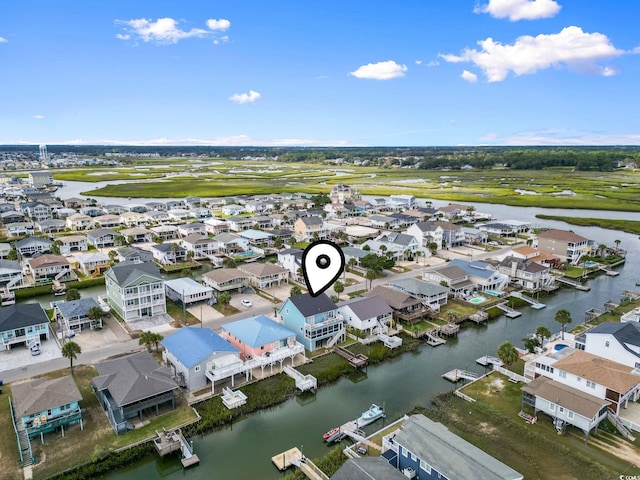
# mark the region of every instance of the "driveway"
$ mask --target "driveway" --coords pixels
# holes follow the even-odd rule
[[[20,368],[26,369],[27,366],[36,364],[49,362],[54,359],[61,358],[62,354],[55,340],[52,337],[50,340],[42,341],[40,345],[40,355],[32,356],[30,350],[24,346],[17,345],[11,350],[4,350],[0,351],[0,372]],[[3,375],[0,373],[0,379]]]

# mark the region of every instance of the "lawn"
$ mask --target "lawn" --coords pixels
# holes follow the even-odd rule
[[[240,313],[240,310],[233,306],[229,304],[225,305],[223,305],[219,303],[218,303],[213,306],[214,309],[225,316],[234,315],[232,314]]]
[[[476,308],[466,305],[459,301],[455,300],[449,300],[447,304],[440,307],[440,311],[439,318],[447,321],[449,312],[452,312],[456,314],[457,318],[462,318],[473,314],[477,312]]]
[[[570,333],[577,335],[590,328],[606,322],[619,322],[620,317],[621,315],[630,311],[637,307],[640,307],[640,299],[631,301],[629,300],[623,300],[616,309],[605,313],[594,319],[577,325],[570,330]]]
[[[595,226],[611,230],[617,230],[635,234],[640,234],[640,221],[599,218],[588,218],[564,216],[547,215],[543,214],[537,214],[536,218],[555,220],[561,221],[572,225],[589,226]]]
[[[188,311],[184,310],[183,306],[175,303],[167,299],[166,304],[167,313],[174,319],[174,323],[181,326],[199,324],[200,320]]]
[[[17,441],[11,419],[10,409],[8,400],[11,395],[11,388],[7,386],[2,387],[3,392],[0,396],[0,429],[4,432],[0,437],[0,478],[10,480],[22,480],[23,476],[22,471],[19,467],[19,454]]]

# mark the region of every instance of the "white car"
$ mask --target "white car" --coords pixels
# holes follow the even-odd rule
[[[246,299],[242,299],[244,300],[241,300],[241,304],[245,307],[252,307],[252,302]]]

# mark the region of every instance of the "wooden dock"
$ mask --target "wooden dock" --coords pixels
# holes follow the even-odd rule
[[[355,368],[360,368],[366,366],[368,363],[368,357],[363,354],[354,354],[350,351],[343,347],[337,346],[334,350],[337,354],[346,359],[349,363],[349,364]]]
[[[242,391],[238,390],[234,392],[227,387],[223,388],[222,401],[225,406],[229,409],[237,408],[247,403],[247,397]]]
[[[468,319],[478,324],[488,320],[489,316],[486,312],[482,311],[479,311],[469,316]]]
[[[477,363],[484,366],[491,366],[495,365],[499,366],[503,366],[503,362],[499,358],[494,356],[485,355],[475,360],[477,361],[475,362]]]
[[[574,280],[569,279],[564,276],[559,276],[555,278],[557,282],[559,282],[572,286],[576,289],[582,291],[589,291],[590,287],[582,284]]]
[[[467,371],[460,369],[454,369],[442,375],[442,377],[454,383],[456,383],[461,380],[475,380],[481,376],[473,372]]]
[[[280,471],[284,471],[291,466],[294,465],[293,461],[297,461],[299,462],[302,458],[302,452],[296,447],[295,447],[272,457],[271,460]]]
[[[505,315],[506,316],[510,318],[514,318],[518,317],[522,315],[522,313],[506,305],[506,303],[501,303],[494,306],[496,307],[503,311]]]
[[[446,340],[442,338],[437,336],[434,331],[427,331],[423,333],[425,334],[424,335],[427,339],[427,344],[428,344],[432,346],[438,346],[444,344],[448,343],[447,342]]]
[[[156,431],[157,436],[153,441],[156,451],[163,457],[166,455],[176,451],[180,451],[182,457],[181,462],[184,468],[199,464],[199,457],[193,453],[193,450],[189,443],[183,435],[180,429],[170,430],[168,431],[164,429],[161,433]]]

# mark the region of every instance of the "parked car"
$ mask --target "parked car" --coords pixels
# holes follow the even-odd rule
[[[40,355],[41,351],[40,350],[38,345],[31,347],[30,352],[31,350],[31,355],[34,356]]]
[[[252,307],[252,302],[246,299],[242,299],[244,300],[241,300],[241,304],[245,307]]]

